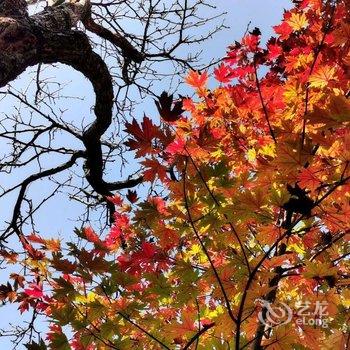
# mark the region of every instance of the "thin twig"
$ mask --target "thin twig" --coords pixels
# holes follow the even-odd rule
[[[237,324],[237,320],[232,311],[228,297],[220,277],[217,271],[209,253],[202,240],[197,230],[193,221],[189,206],[186,185],[186,177],[187,165],[188,163],[186,158],[185,168],[183,174],[183,192],[186,210],[188,217],[189,222],[194,232],[196,237],[200,244],[202,249],[206,256],[210,264],[216,279],[217,279],[219,285],[224,298],[228,313],[233,322]]]

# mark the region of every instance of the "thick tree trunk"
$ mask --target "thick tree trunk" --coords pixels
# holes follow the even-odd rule
[[[0,4],[0,86],[4,86],[9,82],[14,79],[28,67],[41,62],[41,57],[49,56],[51,51],[57,53],[57,50],[52,46],[55,44],[63,50],[67,55],[68,51],[65,47],[66,42],[59,43],[59,40],[49,41],[60,34],[67,36],[72,33],[72,41],[75,32],[70,32],[72,27],[80,20],[89,13],[90,9],[89,3],[85,0],[77,2],[65,4],[57,7],[48,7],[42,12],[33,16],[29,17],[27,11],[27,6],[25,0],[3,0]],[[87,50],[92,51],[85,34],[81,33],[79,40],[80,42],[85,35],[85,49],[82,55]],[[78,56],[81,44],[77,48],[72,46],[68,49],[73,50],[72,55]],[[69,64],[69,57],[67,57],[67,64]]]

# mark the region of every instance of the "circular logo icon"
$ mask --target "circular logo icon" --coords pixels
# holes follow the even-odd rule
[[[293,314],[291,308],[286,304],[282,302],[276,305],[273,305],[268,301],[261,299],[257,299],[263,308],[258,314],[258,318],[261,323],[270,327],[274,327],[282,325],[289,323],[292,319]]]

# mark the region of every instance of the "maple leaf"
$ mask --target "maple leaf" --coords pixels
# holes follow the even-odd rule
[[[98,236],[90,226],[86,227],[85,227],[83,231],[86,239],[90,242],[95,243],[96,243],[100,242],[100,238]]]
[[[225,66],[222,62],[218,67],[214,69],[214,75],[216,79],[217,80],[222,83],[228,83],[232,78],[230,74],[231,73],[231,69],[226,65]]]
[[[294,344],[296,336],[295,332],[290,329],[290,325],[289,327],[285,326],[281,326],[283,327],[279,327],[275,328],[274,333],[270,338],[263,341],[262,343],[267,349],[272,350],[291,350],[293,349],[292,345]]]
[[[169,214],[169,213],[166,208],[166,203],[163,198],[156,196],[154,197],[149,197],[148,201],[151,205],[155,207],[158,212],[163,215],[168,216]]]
[[[307,115],[311,123],[316,124],[324,124],[325,128],[334,127],[339,127],[340,123],[346,122],[350,121],[350,104],[349,100],[345,97],[340,95],[334,95],[332,94],[326,106],[316,106],[312,112]]]
[[[53,254],[52,261],[51,259],[52,264],[57,271],[60,271],[66,274],[72,274],[76,269],[78,264],[70,262],[68,259],[62,259],[62,254],[60,253],[57,254]]]
[[[38,235],[34,233],[29,234],[31,235],[26,236],[26,239],[31,242],[35,243],[39,243],[44,244],[45,242],[45,240]]]
[[[342,331],[335,329],[324,341],[323,339],[322,346],[323,346],[325,350],[344,349],[346,349],[348,342],[348,334],[342,332]]]
[[[255,28],[255,33],[254,31],[249,34],[245,35],[242,40],[242,45],[243,45],[247,46],[248,50],[252,52],[253,52],[257,51],[259,42],[260,42],[260,37],[261,33],[259,29],[257,28]]]
[[[29,305],[28,301],[25,300],[21,302],[18,309],[19,309],[21,314],[24,313],[24,312],[29,310],[30,303]]]
[[[153,182],[157,176],[160,180],[164,181],[167,177],[167,171],[164,165],[160,164],[158,160],[153,158],[151,159],[147,159],[141,162],[141,164],[145,166],[146,168],[143,173],[143,178],[144,176],[145,181],[149,181]]]
[[[147,242],[143,242],[141,245],[141,250],[143,254],[144,257],[148,259],[153,257],[155,254],[156,250],[153,244]]]
[[[24,293],[28,295],[29,297],[36,298],[41,298],[44,296],[42,288],[42,286],[35,283],[33,283],[29,284],[28,288],[24,289]]]
[[[179,244],[179,236],[178,232],[172,229],[167,228],[160,225],[155,231],[155,235],[159,238],[159,244],[166,250],[173,248]]]
[[[117,206],[121,206],[123,203],[123,199],[117,194],[113,195],[115,196],[107,196],[106,199],[110,202]]]
[[[302,326],[302,338],[305,343],[305,345],[312,349],[317,349],[317,348],[321,342],[323,337],[323,332],[320,330],[313,327]]]
[[[153,141],[161,136],[159,130],[148,117],[144,116],[143,120],[141,123],[141,127],[134,118],[132,123],[126,123],[126,127],[125,131],[133,137],[128,139],[124,144],[132,150],[136,150],[136,157],[141,157],[147,154],[157,153],[156,147],[154,147]]]
[[[152,182],[157,176],[160,180],[164,180],[167,178],[166,169],[164,165],[160,164],[158,160],[154,158],[150,158],[152,159],[147,159],[141,162],[141,164],[145,166],[146,168],[143,173],[144,178],[146,181],[150,181]]]
[[[44,247],[48,250],[52,252],[59,252],[61,250],[61,246],[60,241],[59,239],[46,239],[44,245]]]
[[[303,167],[304,164],[310,159],[311,155],[304,149],[301,153],[298,149],[297,145],[292,142],[287,142],[283,145],[278,145],[277,150],[277,156],[274,160],[274,163],[284,169],[284,171],[291,172],[295,172],[299,168]]]
[[[282,48],[279,44],[272,42],[271,42],[267,45],[268,53],[268,58],[269,60],[273,60],[277,58],[283,53],[283,49]]]
[[[157,254],[157,250],[155,246],[151,243],[147,242],[142,242],[141,249],[137,250],[132,254],[124,254],[120,255],[117,259],[121,270],[136,276],[141,274],[141,272],[152,272],[157,271],[168,268],[168,262],[166,257]]]
[[[186,147],[186,142],[184,139],[178,138],[180,139],[175,139],[173,142],[168,145],[165,151],[171,155],[182,154],[184,155],[188,153],[186,153],[185,145]]]
[[[315,190],[321,183],[320,179],[318,178],[316,174],[312,172],[312,170],[305,168],[301,171],[301,172],[298,177],[299,183],[300,184],[302,188],[308,188],[311,190]]]
[[[167,122],[174,122],[178,120],[180,118],[184,111],[182,105],[182,99],[177,101],[176,100],[173,107],[173,95],[168,95],[168,93],[164,91],[159,98],[159,101],[155,100],[155,103],[159,113],[163,120]]]
[[[0,256],[4,258],[8,263],[13,264],[17,262],[18,258],[18,254],[16,253],[10,252],[12,253],[5,251],[7,250],[0,250]]]
[[[2,284],[1,286],[0,284],[0,301],[5,301],[3,300],[9,299],[10,302],[12,302],[16,299],[17,295],[17,293],[13,290],[11,285],[10,284],[10,283],[5,284],[7,285]]]
[[[309,24],[309,23],[305,14],[306,13],[300,13],[302,14],[296,13],[292,13],[290,17],[286,22],[294,31],[298,31],[306,28]]]
[[[326,66],[322,66],[314,73],[310,76],[309,81],[310,87],[315,88],[319,88],[321,89],[327,86],[331,81],[336,79],[336,72],[335,68],[327,65]]]
[[[129,189],[126,196],[129,201],[129,202],[133,204],[133,203],[137,202],[138,198],[137,193],[136,191],[132,190]]]
[[[341,22],[340,26],[334,32],[334,44],[338,46],[340,46],[344,45],[349,42],[348,41],[350,36],[350,24],[345,22]]]
[[[277,227],[274,225],[270,225],[268,226],[260,227],[256,237],[258,241],[262,244],[272,245],[281,235],[281,229]]]
[[[60,350],[71,350],[67,337],[63,334],[62,330],[58,331],[54,330],[53,327],[50,327],[50,332],[47,337],[50,341],[50,343],[51,349]]]
[[[187,336],[194,333],[197,329],[194,323],[193,316],[193,314],[189,311],[185,312],[184,312],[181,318],[181,323],[174,323],[166,327],[166,328],[174,337],[178,338],[182,338],[183,336]]]
[[[208,75],[207,72],[200,73],[200,72],[195,71],[191,70],[188,74],[185,80],[187,83],[188,84],[195,88],[200,89],[204,88],[206,84],[208,79]]]
[[[34,260],[42,260],[45,256],[45,254],[43,252],[36,249],[30,244],[22,240],[23,243],[22,244],[24,248],[30,257]]]
[[[11,273],[10,276],[10,278],[14,280],[14,289],[18,290],[18,286],[22,287],[23,289],[24,285],[25,277],[21,275],[15,273]]]
[[[90,252],[84,249],[82,249],[79,253],[77,257],[79,259],[80,265],[81,265],[85,268],[87,268],[96,273],[106,271],[109,267],[109,262],[105,260],[102,256],[98,256],[92,252]]]
[[[276,34],[278,34],[280,39],[283,40],[287,39],[293,31],[293,29],[287,22],[283,22],[279,25],[275,26],[273,26],[273,28]]]
[[[104,245],[105,244],[107,248],[112,249],[119,247],[121,241],[121,237],[125,238],[122,233],[122,231],[115,223],[111,228],[109,232],[104,241]]]
[[[306,266],[303,275],[308,278],[320,278],[337,274],[337,268],[332,266],[329,262],[322,263],[318,261],[311,262],[307,261],[305,264]]]
[[[249,75],[253,74],[255,70],[253,65],[245,65],[247,66],[234,68],[231,71],[231,76],[234,78],[238,78],[242,79]]]
[[[288,264],[288,262],[292,257],[291,255],[294,253],[291,253],[280,256],[273,257],[270,259],[265,261],[263,266],[270,270],[271,269],[274,267],[281,266],[287,264]]]

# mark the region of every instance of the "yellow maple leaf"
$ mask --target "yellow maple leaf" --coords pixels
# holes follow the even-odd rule
[[[261,149],[259,149],[258,153],[262,155],[267,156],[274,158],[276,154],[276,147],[274,143],[264,145]]]
[[[306,268],[305,272],[303,274],[306,278],[323,277],[328,276],[337,275],[337,268],[335,267],[329,266],[331,265],[327,262],[323,263],[319,261],[307,261],[305,264]]]
[[[61,248],[60,241],[61,240],[55,239],[49,239],[45,240],[45,247],[50,251],[55,252],[59,252]]]
[[[75,297],[75,302],[85,304],[92,302],[96,300],[97,296],[94,292],[89,292],[86,296],[84,295],[79,295]]]
[[[328,85],[330,81],[336,79],[336,72],[335,68],[328,65],[324,65],[326,66],[321,66],[317,71],[310,76],[309,81],[310,87],[315,88],[324,88]]]
[[[277,155],[273,162],[276,166],[283,170],[286,173],[297,172],[299,168],[303,167],[306,162],[310,159],[311,155],[310,150],[305,147],[302,151],[296,141],[287,142],[287,141],[283,144],[277,145]]]
[[[285,187],[272,187],[270,191],[270,195],[269,199],[271,204],[276,206],[281,207],[289,200],[290,196],[290,194]]]
[[[305,14],[304,13],[300,14],[296,13],[292,13],[292,14],[288,21],[286,22],[290,25],[294,31],[298,31],[302,29],[305,29],[309,24],[309,23]]]
[[[249,162],[254,162],[256,159],[256,152],[254,148],[252,148],[248,150],[247,154],[247,158]]]
[[[350,289],[345,289],[342,293],[341,297],[342,301],[342,303],[344,306],[345,307],[350,307]]]
[[[284,100],[287,104],[295,105],[294,104],[300,101],[302,101],[302,89],[299,83],[294,82],[290,82],[286,84],[284,94],[283,92]]]

